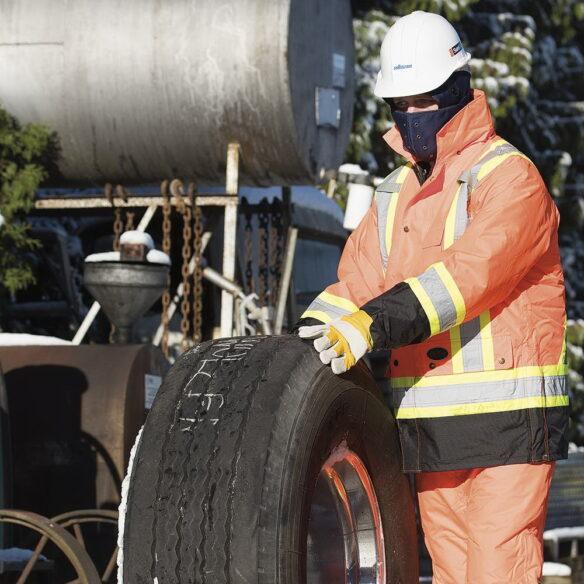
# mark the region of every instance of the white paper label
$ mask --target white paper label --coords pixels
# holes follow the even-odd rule
[[[157,375],[145,374],[145,408],[149,410],[152,406],[154,400],[162,381],[162,377]]]
[[[332,86],[336,88],[344,88],[346,84],[346,60],[345,55],[338,53],[333,53],[333,75]]]

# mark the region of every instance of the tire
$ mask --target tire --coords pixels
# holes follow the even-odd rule
[[[311,345],[294,336],[237,338],[206,342],[182,355],[163,382],[139,439],[124,502],[123,532],[120,536],[123,561],[119,580],[126,584],[229,584],[332,584],[348,582],[418,584],[418,558],[414,507],[408,481],[400,469],[400,452],[395,422],[366,366],[360,364],[342,376],[335,376],[328,366],[323,366]]]

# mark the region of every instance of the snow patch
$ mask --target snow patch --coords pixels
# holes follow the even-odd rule
[[[333,466],[337,463],[345,460],[351,451],[349,449],[346,440],[343,440],[340,444],[335,447],[326,461],[323,466]]]
[[[552,562],[544,562],[543,567],[543,571],[542,575],[545,577],[556,576],[571,576],[571,570],[570,566],[564,564]]]
[[[366,170],[362,169],[360,165],[356,164],[345,163],[341,165],[338,169],[340,173],[344,173],[350,175],[365,175],[370,174]]]
[[[118,554],[117,559],[118,573],[117,578],[118,584],[123,584],[123,553],[124,549],[123,545],[124,539],[125,516],[128,502],[128,494],[135,456],[140,442],[144,426],[141,426],[131,450],[128,465],[127,473],[123,480],[122,484],[121,501],[119,506],[118,533]]]
[[[577,526],[573,527],[564,527],[547,530],[543,533],[543,539],[549,541],[556,541],[570,539],[584,539],[584,526]]]
[[[150,250],[154,249],[154,242],[151,236],[147,233],[140,231],[135,230],[131,230],[123,233],[120,237],[120,244],[144,245]]]
[[[165,253],[159,250],[152,249],[148,252],[146,260],[150,263],[154,263],[158,264],[171,265],[171,261],[169,256]]]
[[[105,252],[88,255],[85,259],[85,263],[113,262],[120,262],[120,252],[114,251],[109,252]],[[158,264],[171,265],[170,257],[165,253],[159,250],[154,249],[150,249],[147,254],[146,258],[147,262]]]
[[[112,261],[120,261],[120,251],[112,251],[110,252],[106,252],[91,254],[85,258],[85,262],[88,263],[109,262]]]
[[[50,345],[70,345],[73,343],[67,340],[55,337],[20,333],[0,333],[0,346],[27,346]]]

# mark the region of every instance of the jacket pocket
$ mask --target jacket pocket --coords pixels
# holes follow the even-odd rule
[[[438,246],[440,246],[442,242],[444,230],[444,225],[431,228],[425,233],[422,239],[422,248],[428,248]]]

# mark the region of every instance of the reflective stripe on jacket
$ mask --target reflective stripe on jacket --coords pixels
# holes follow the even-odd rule
[[[407,285],[410,302],[422,308],[410,311],[408,326],[414,327],[422,317],[427,332],[420,341],[392,350],[388,371],[402,446],[404,471],[446,470],[559,459],[567,456],[568,397],[566,384],[565,315],[564,286],[557,237],[559,214],[536,168],[522,153],[496,135],[484,94],[475,89],[473,100],[438,133],[438,158],[430,178],[420,186],[411,161],[393,172],[378,186],[372,207],[347,242],[338,269],[338,280],[316,298],[303,315],[325,321],[361,308],[369,312]],[[396,128],[384,138],[399,153],[408,157]],[[389,330],[393,322],[385,315],[379,329]]]

